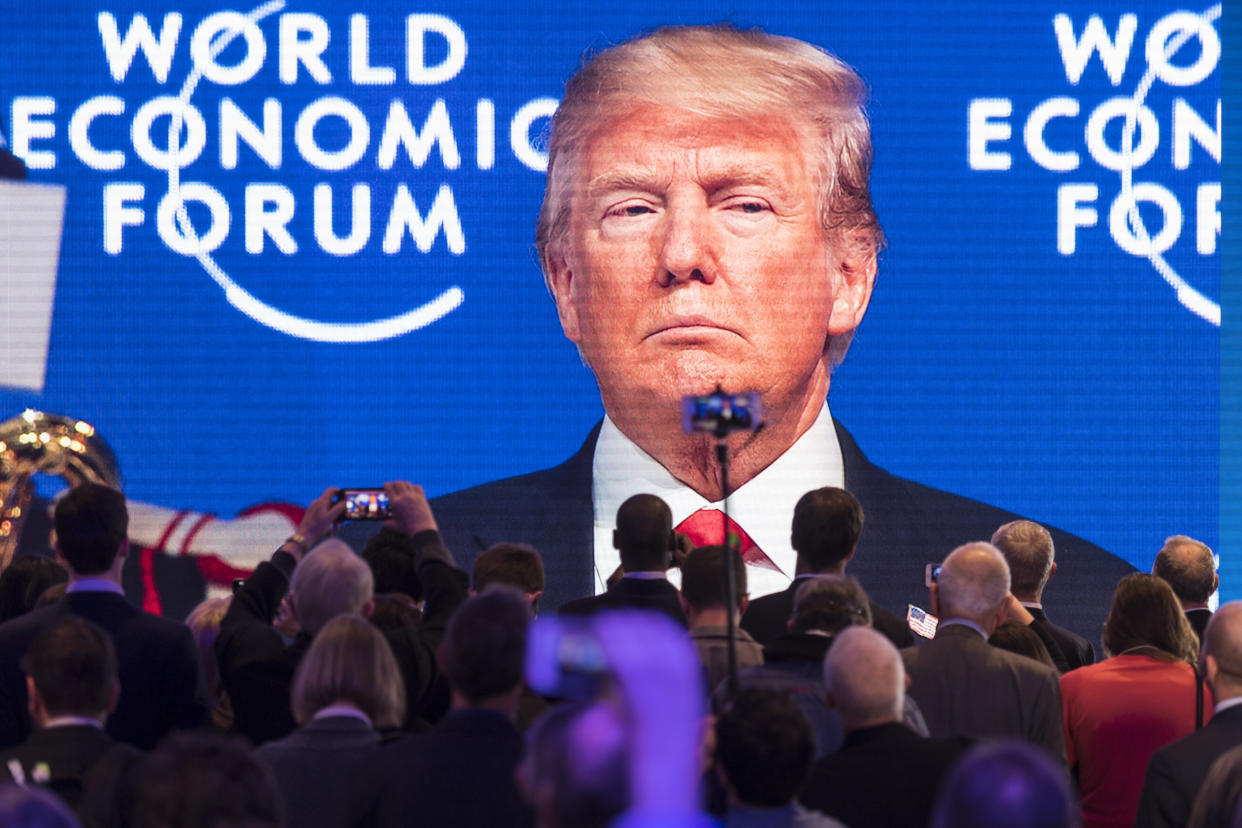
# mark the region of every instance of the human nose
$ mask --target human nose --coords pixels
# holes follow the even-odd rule
[[[682,282],[699,281],[709,285],[716,280],[716,272],[709,216],[706,205],[672,204],[667,208],[665,231],[661,249],[659,282],[662,287],[670,287]]]

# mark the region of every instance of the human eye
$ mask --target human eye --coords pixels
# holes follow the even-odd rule
[[[651,204],[641,202],[626,202],[608,208],[605,214],[606,217],[627,218],[634,218],[655,212]]]

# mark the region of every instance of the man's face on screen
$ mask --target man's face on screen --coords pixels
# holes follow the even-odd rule
[[[685,394],[710,392],[718,383],[728,391],[759,390],[768,409],[822,404],[829,368],[824,352],[827,336],[852,330],[861,319],[870,285],[860,292],[843,278],[819,219],[816,165],[806,135],[792,127],[788,118],[719,119],[647,104],[630,110],[594,130],[575,163],[568,238],[553,261],[551,282],[562,325],[596,375],[607,411],[615,417],[625,406],[673,403]]]

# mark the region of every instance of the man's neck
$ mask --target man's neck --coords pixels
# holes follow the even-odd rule
[[[470,701],[456,691],[452,691],[452,709],[456,711],[461,710],[484,710],[504,714],[509,720],[515,720],[522,687],[521,685],[514,690],[505,694],[478,701]]]
[[[900,723],[899,717],[887,716],[889,717],[883,717],[853,721],[842,718],[841,721],[842,731],[844,735],[849,735],[850,733],[884,725]]]
[[[727,611],[722,607],[715,607],[701,610],[688,609],[686,613],[688,626],[692,630],[697,628],[713,626],[718,627],[727,626],[729,619]]]
[[[813,570],[809,564],[805,563],[804,559],[799,555],[796,563],[795,576],[816,575],[823,575],[844,576],[846,564],[845,560],[833,565],[817,570]]]
[[[682,429],[678,409],[671,407],[671,417],[653,417],[651,407],[613,406],[605,399],[605,408],[620,431],[668,470],[674,477],[709,501],[718,501],[756,476],[784,453],[813,425],[823,406],[829,388],[826,369],[795,404],[765,411],[763,428],[757,431],[735,432],[726,439],[728,450],[728,493],[723,488],[724,474],[718,459],[715,438],[705,434],[688,434]]]

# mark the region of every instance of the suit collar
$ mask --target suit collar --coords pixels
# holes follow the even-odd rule
[[[899,722],[887,723],[852,731],[844,737],[843,748],[857,747],[870,744],[900,741],[904,742],[921,737],[905,725]]]

